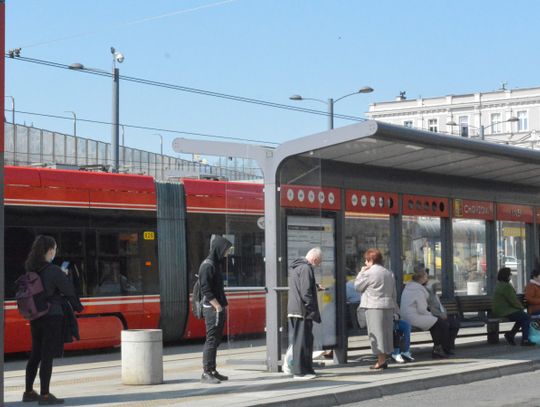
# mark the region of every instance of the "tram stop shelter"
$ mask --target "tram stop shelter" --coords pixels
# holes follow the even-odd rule
[[[267,368],[278,372],[281,358],[287,346],[287,268],[292,259],[305,255],[309,247],[320,246],[323,252],[323,262],[316,274],[317,281],[326,288],[319,295],[323,323],[314,329],[316,347],[334,350],[334,356],[338,363],[346,363],[352,312],[357,305],[350,296],[350,282],[363,263],[362,253],[371,246],[380,249],[387,265],[395,275],[398,294],[416,266],[428,267],[433,280],[440,282],[441,296],[492,294],[498,268],[506,265],[512,269],[512,278],[517,291],[522,291],[532,269],[539,260],[538,225],[540,221],[540,152],[478,140],[420,130],[373,121],[365,122],[292,140],[273,148],[245,144],[176,139],[172,147],[178,152],[249,158],[257,161],[264,173],[266,306]]]

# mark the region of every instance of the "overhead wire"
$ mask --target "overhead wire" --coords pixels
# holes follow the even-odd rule
[[[146,79],[142,78],[120,75],[119,78],[126,81],[175,90],[231,100],[246,103],[261,105],[274,108],[324,116],[330,116],[329,112],[272,102],[264,100],[222,93],[163,82]],[[39,59],[24,57],[16,57],[10,56],[8,52],[4,58],[54,67],[64,69],[75,70],[89,74],[108,77],[112,77],[113,73],[91,68],[75,69],[67,65]],[[364,121],[365,119],[360,117],[348,115],[337,114],[333,114],[333,118],[355,121]]]

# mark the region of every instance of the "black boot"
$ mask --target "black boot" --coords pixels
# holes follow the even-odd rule
[[[213,371],[212,374],[214,377],[221,381],[227,381],[229,377],[221,374],[217,371]]]
[[[448,356],[441,345],[435,345],[433,348],[432,354],[432,358],[435,359],[444,359],[448,358]]]
[[[218,384],[222,382],[217,378],[217,376],[216,378],[212,372],[204,372],[201,377],[201,383],[210,384]]]

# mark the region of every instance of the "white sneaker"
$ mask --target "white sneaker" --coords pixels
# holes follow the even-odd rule
[[[294,374],[293,379],[300,380],[306,380],[315,379],[317,376],[313,374],[307,374],[305,375],[295,375]]]
[[[410,352],[405,352],[401,353],[402,358],[407,362],[413,362],[415,360],[412,356]]]
[[[392,359],[397,363],[402,364],[406,363],[405,362],[405,359],[403,358],[401,354],[391,354]]]

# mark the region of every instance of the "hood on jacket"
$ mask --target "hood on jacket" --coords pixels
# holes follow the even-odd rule
[[[307,260],[306,258],[298,258],[294,260],[293,261],[291,264],[291,268],[293,269],[301,265],[305,264],[309,265],[310,264]]]
[[[221,236],[217,235],[212,235],[210,243],[210,251],[208,257],[216,263],[219,263],[224,258],[227,251],[233,244],[225,238]]]

